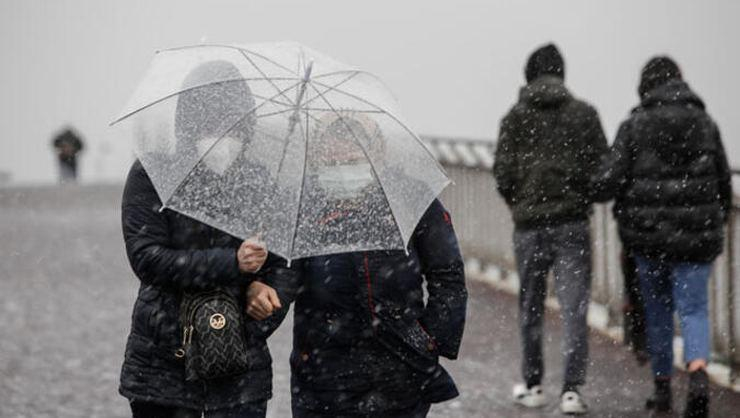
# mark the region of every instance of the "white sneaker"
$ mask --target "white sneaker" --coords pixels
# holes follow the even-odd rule
[[[546,405],[547,401],[541,386],[538,385],[528,389],[525,384],[516,384],[513,389],[513,398],[514,402],[520,405],[531,408],[537,408]]]
[[[561,395],[560,409],[562,413],[572,415],[577,415],[584,414],[588,412],[588,408],[582,399],[579,393],[574,391],[567,391]]]

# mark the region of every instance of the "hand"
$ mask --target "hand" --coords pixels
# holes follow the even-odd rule
[[[243,242],[237,251],[237,259],[240,271],[247,273],[255,273],[260,270],[267,258],[267,251],[264,243],[260,241],[258,237],[253,237]]]
[[[282,306],[275,290],[271,287],[259,281],[254,281],[249,286],[247,290],[247,314],[257,320],[262,320],[267,318],[276,310],[282,308]]]

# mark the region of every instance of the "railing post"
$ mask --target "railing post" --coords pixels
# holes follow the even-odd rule
[[[617,313],[614,309],[614,304],[620,302],[613,299],[616,295],[612,292],[611,279],[610,263],[609,244],[609,226],[610,220],[609,216],[610,212],[608,203],[604,203],[600,205],[601,207],[601,223],[602,253],[603,285],[605,288],[605,292],[606,298],[603,302],[608,309],[609,318],[608,319],[608,326],[613,326],[616,320],[621,324],[621,318],[618,319]]]
[[[727,287],[728,307],[728,360],[730,371],[730,383],[734,384],[737,378],[738,370],[738,365],[736,359],[736,350],[737,346],[736,342],[735,323],[736,314],[735,299],[735,282],[736,276],[734,247],[735,233],[736,207],[730,209],[728,221],[727,267],[728,281]]]

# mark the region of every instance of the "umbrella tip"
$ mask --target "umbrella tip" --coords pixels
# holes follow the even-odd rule
[[[307,64],[305,69],[304,78],[304,82],[308,82],[310,79],[311,74],[314,62],[314,60],[312,59],[310,59]]]

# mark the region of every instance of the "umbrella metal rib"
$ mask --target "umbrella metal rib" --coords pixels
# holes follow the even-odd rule
[[[195,86],[180,90],[153,101],[141,107],[129,112],[109,123],[109,126],[112,126],[131,116],[177,95],[196,89],[215,85],[239,82],[265,80],[262,78],[237,78],[235,79],[221,80],[202,84],[202,85]],[[273,78],[273,80],[281,80],[285,81],[300,80],[299,78]],[[284,105],[284,104],[273,100],[275,96],[272,99],[266,99],[276,103]],[[256,97],[260,96],[254,95]]]
[[[275,90],[279,92],[280,90],[278,86],[274,83],[273,79],[267,77],[267,75],[254,63],[252,59],[248,57],[246,53],[242,50],[238,51],[260,74],[268,80]],[[296,104],[292,102],[291,99],[284,94],[282,94],[291,105],[292,105]]]
[[[298,92],[294,109],[294,112],[289,119],[289,123],[288,130],[285,137],[283,151],[278,167],[278,176],[282,169],[287,151],[288,144],[289,139],[293,132],[296,124],[300,121],[299,113],[301,108],[301,103],[306,91],[306,85],[310,78],[313,64],[312,62],[306,67],[300,88]]]
[[[297,235],[299,218],[301,211],[305,186],[307,162],[308,158],[309,140],[310,136],[309,131],[308,115],[306,118],[306,125],[305,130],[301,129],[305,142],[303,166],[302,171],[298,205],[295,217],[293,234],[290,243],[290,249],[286,258],[288,267],[290,267],[293,256],[294,248]],[[298,118],[298,123],[300,124],[300,118]],[[309,113],[305,111],[306,115]]]
[[[207,48],[211,47],[220,48],[230,49],[247,52],[253,55],[263,59],[287,71],[292,74],[294,74],[298,77],[300,77],[297,71],[292,70],[277,62],[263,55],[248,49],[241,47],[233,45],[217,44],[201,44],[197,45],[193,45],[170,48],[158,51],[157,53],[161,52],[165,52],[197,48]]]
[[[371,74],[364,71],[358,70],[338,70],[313,76],[312,79],[322,78],[335,75],[346,73],[353,73],[353,75],[360,74],[358,73],[362,73]]]
[[[323,93],[326,93],[342,85],[349,81],[357,75],[357,73],[354,73],[342,80],[333,85],[325,85],[326,89]],[[317,100],[321,98],[320,97],[319,95],[316,96],[308,100],[304,103],[303,108],[305,109],[308,104],[312,103]]]

